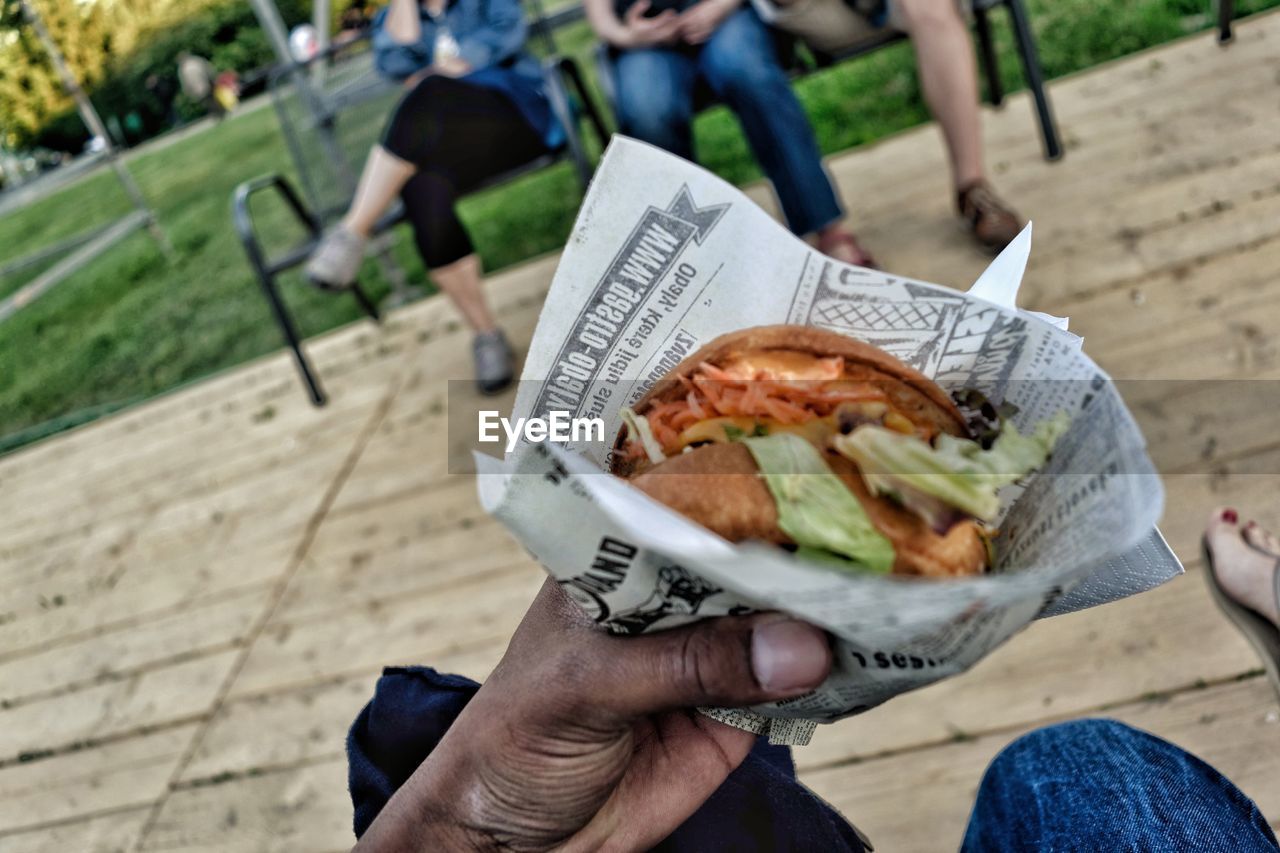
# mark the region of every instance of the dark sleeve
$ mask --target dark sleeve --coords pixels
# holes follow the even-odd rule
[[[798,782],[789,748],[770,745],[761,737],[746,759],[701,807],[666,839],[652,849],[651,853],[734,853],[738,851],[770,851],[774,853],[867,853],[865,838],[834,809]]]
[[[862,836],[831,807],[798,782],[788,749],[760,742],[720,788],[668,838],[653,849],[659,853],[731,853],[742,850],[768,850],[777,853],[865,853]],[[386,668],[377,684],[374,697],[359,714],[348,734],[349,786],[354,808],[354,832],[359,839],[389,800],[427,758],[479,688],[477,683],[461,676],[439,673],[427,667]]]
[[[457,35],[460,55],[474,70],[500,64],[523,50],[527,36],[527,26],[520,0],[478,0],[480,6],[479,25],[468,32]]]
[[[393,795],[429,755],[479,687],[477,683],[461,676],[439,673],[428,667],[386,668],[377,684],[374,697],[361,711],[350,730],[347,741],[350,792],[354,808],[354,830],[357,838],[361,836]]]

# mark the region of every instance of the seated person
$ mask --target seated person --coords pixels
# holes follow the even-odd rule
[[[968,0],[758,0],[777,7],[773,22],[778,29],[794,34],[816,51],[833,54],[866,39],[877,28],[886,27],[908,34],[915,51],[924,97],[944,136],[949,155],[957,208],[980,245],[998,252],[1021,231],[1022,221],[1018,214],[997,195],[987,179],[984,165],[978,99],[978,84],[973,50],[960,4]]]
[[[475,333],[473,345],[477,386],[484,394],[499,391],[513,379],[514,353],[492,315],[483,294],[480,261],[455,210],[456,199],[486,179],[534,159],[563,143],[564,135],[542,90],[542,76],[537,61],[523,51],[527,29],[518,0],[395,0],[375,18],[373,43],[379,72],[405,82],[407,90],[366,162],[351,207],[338,225],[324,236],[305,269],[310,281],[329,290],[349,287],[358,274],[367,242],[377,222],[399,194],[412,227],[418,249],[433,281],[451,298]]]
[[[664,4],[660,11],[647,0],[585,0],[585,11],[593,29],[611,48],[616,81],[616,105],[620,131],[691,160],[694,156],[692,132],[695,87],[700,80],[736,114],[760,166],[772,182],[788,226],[795,234],[811,238],[820,251],[846,262],[867,266],[874,264],[841,222],[843,214],[831,181],[824,170],[812,128],[777,59],[772,37],[753,9],[738,0],[653,0]]]
[[[802,695],[824,681],[833,663],[829,640],[819,629],[777,614],[716,618],[645,636],[616,637],[599,630],[554,581],[548,579],[515,633],[501,662],[483,685],[425,668],[387,669],[372,701],[355,721],[348,743],[358,851],[655,850],[703,853],[766,851],[853,853],[869,849],[864,837],[844,817],[798,782],[789,751],[697,713],[698,706],[745,706]],[[1107,851],[1280,851],[1267,820],[1247,796],[1215,769],[1174,745],[1113,720],[1077,720],[1033,731],[1007,745],[986,771],[961,844],[964,853],[1054,850]],[[928,803],[903,803],[928,819]],[[956,840],[939,838],[939,850]]]

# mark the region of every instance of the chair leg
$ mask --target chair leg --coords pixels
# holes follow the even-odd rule
[[[382,319],[379,310],[357,281],[352,286],[351,291],[358,304],[373,321],[380,324]]]
[[[1233,34],[1231,26],[1232,22],[1234,7],[1234,0],[1218,0],[1218,44],[1225,45],[1229,43],[1233,40]]]
[[[1025,77],[1034,99],[1042,134],[1046,160],[1059,160],[1063,153],[1055,121],[1044,83],[1043,76],[1028,15],[1021,0],[1005,0],[1014,26],[1015,39],[1022,63]]]
[[[979,54],[987,84],[987,92],[989,103],[995,107],[1001,107],[1003,100],[1003,89],[998,66],[998,59],[994,44],[987,9],[979,7],[974,7],[974,23],[978,44]]]
[[[565,84],[565,63],[549,59],[544,66],[544,77],[546,92],[552,111],[564,130],[568,149],[581,190],[585,193],[592,174]]]
[[[568,61],[563,68],[567,76],[595,134],[602,150],[608,145],[610,134],[603,118],[588,88],[576,63]]]
[[[312,403],[317,407],[324,406],[327,401],[327,396],[321,387],[301,346],[301,341],[291,318],[275,285],[274,276],[260,271],[259,281],[265,297],[270,305],[274,317],[288,345],[292,351],[299,371]]]

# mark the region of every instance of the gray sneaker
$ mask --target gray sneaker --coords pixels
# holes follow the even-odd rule
[[[315,286],[327,290],[343,290],[351,287],[355,281],[364,257],[367,239],[340,225],[331,229],[325,234],[312,254],[305,268],[305,275]]]
[[[483,394],[495,394],[507,387],[513,381],[514,353],[501,329],[489,333],[477,334],[473,341],[473,352],[477,389]]]

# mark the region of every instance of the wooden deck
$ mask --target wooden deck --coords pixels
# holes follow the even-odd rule
[[[451,309],[436,299],[396,313],[382,330],[361,322],[311,346],[334,401],[319,412],[307,404],[283,353],[0,460],[0,850],[327,851],[352,842],[342,737],[385,663],[421,662],[483,678],[543,575],[477,507],[470,478],[445,473],[446,379],[468,376],[469,347]],[[1157,379],[1280,378],[1280,13],[1242,23],[1236,44],[1221,50],[1208,33],[1055,84],[1052,92],[1070,150],[1060,164],[1043,163],[1023,95],[987,118],[986,130],[997,183],[1036,221],[1036,246],[1024,291],[1024,306],[1071,316],[1090,353],[1117,377]],[[1137,599],[1035,625],[969,673],[830,728],[797,755],[806,781],[855,820],[886,851],[953,849],[985,763],[1017,734],[1047,722],[1093,714],[1113,715],[1187,746],[1234,778],[1273,821],[1280,820],[1280,711],[1247,646],[1210,604],[1196,547],[1201,521],[1213,505],[1232,503],[1267,524],[1280,522],[1280,456],[1273,411],[1219,410],[1210,385],[1148,383],[1131,386],[1156,457],[1169,473],[1164,529],[1189,575]],[[985,266],[953,220],[937,132],[926,127],[832,161],[860,234],[888,269],[963,287]],[[556,261],[551,256],[491,279],[493,296],[516,339],[527,341]]]

